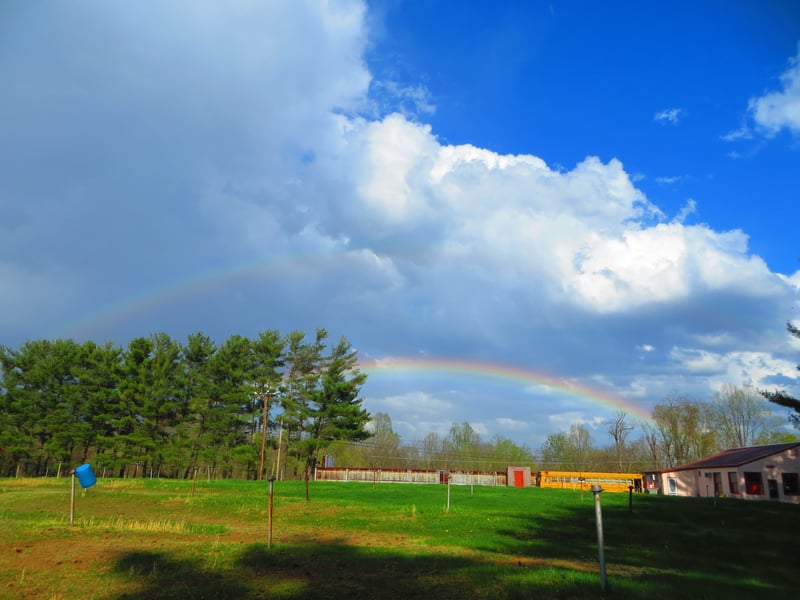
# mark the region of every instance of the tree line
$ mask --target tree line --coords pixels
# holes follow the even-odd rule
[[[673,396],[655,405],[650,422],[634,421],[622,411],[599,428],[574,423],[568,430],[550,434],[536,451],[499,435],[485,442],[469,423],[453,423],[447,436],[432,432],[405,444],[393,430],[390,416],[382,412],[370,417],[358,396],[367,376],[357,369],[357,353],[345,337],[329,348],[326,329],[318,329],[312,340],[297,330],[285,336],[272,329],[252,339],[235,335],[218,345],[199,331],[181,343],[162,333],[134,339],[125,347],[68,340],[29,341],[16,350],[0,346],[0,475],[53,475],[88,460],[107,475],[186,477],[198,476],[260,478],[269,473],[284,478],[311,474],[323,450],[340,466],[502,471],[509,465],[531,465],[538,470],[567,470],[640,472],[679,465],[728,448],[795,440],[799,437],[788,432],[763,399],[795,410],[789,419],[799,428],[800,401],[783,392],[758,391],[750,387],[725,386],[708,402]],[[789,323],[789,333],[800,338],[800,332]]]
[[[431,432],[418,439],[404,443],[393,429],[390,414],[376,413],[371,423],[372,437],[358,444],[335,443],[328,450],[336,465],[394,469],[422,469],[480,471],[504,471],[510,465],[532,466],[533,470],[555,470],[597,472],[643,472],[662,469],[690,462],[729,448],[795,441],[800,441],[800,437],[786,430],[785,423],[764,400],[762,393],[749,386],[726,385],[709,401],[699,401],[677,396],[666,398],[655,406],[650,421],[633,420],[626,412],[617,412],[614,417],[594,428],[580,423],[573,424],[565,431],[551,433],[536,451],[499,435],[485,442],[469,423],[452,423],[446,436]]]
[[[360,443],[335,442],[326,450],[336,466],[351,466],[384,469],[416,469],[457,471],[505,471],[509,465],[530,465],[535,459],[534,452],[526,446],[518,444],[499,434],[485,442],[468,422],[452,423],[446,436],[433,431],[425,434],[422,438],[404,442],[393,429],[390,414],[377,412],[370,423],[371,437]]]
[[[800,437],[786,430],[785,421],[773,411],[760,392],[749,386],[725,385],[710,401],[696,400],[678,396],[668,397],[655,405],[649,421],[636,421],[620,411],[599,430],[607,434],[609,442],[603,446],[595,446],[591,431],[583,424],[572,425],[568,431],[552,434],[547,438],[540,451],[539,458],[543,469],[636,472],[664,469],[688,463],[730,448],[795,441],[800,441]]]
[[[111,476],[195,477],[199,471],[214,477],[260,478],[279,469],[295,477],[313,471],[320,452],[334,440],[362,440],[370,435],[365,428],[370,418],[358,394],[367,376],[357,369],[357,353],[345,337],[329,346],[327,330],[318,328],[312,339],[297,330],[285,336],[274,330],[263,331],[255,339],[234,335],[218,345],[201,332],[191,334],[183,344],[162,333],[131,340],[126,347],[68,340],[31,340],[15,350],[0,345],[0,475],[51,476],[90,459],[96,470]]]

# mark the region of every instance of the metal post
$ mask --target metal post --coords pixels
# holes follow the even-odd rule
[[[268,548],[271,548],[272,542],[273,516],[273,485],[276,477],[273,475],[268,478],[269,484],[269,494],[268,517]]]
[[[632,504],[633,492],[634,486],[630,485],[629,486],[629,512],[632,512]]]
[[[599,485],[592,485],[592,491],[594,495],[597,529],[599,556],[600,573],[601,587],[601,591],[604,591],[606,586],[606,570],[604,552],[604,544],[603,533],[602,516],[600,495],[603,490]]]

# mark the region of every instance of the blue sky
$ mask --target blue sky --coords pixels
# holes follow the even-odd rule
[[[388,412],[408,442],[466,420],[487,440],[498,433],[535,448],[552,432],[583,422],[606,444],[604,421],[613,414],[613,399],[644,412],[671,394],[707,400],[725,384],[786,388],[798,394],[799,345],[786,334],[785,322],[799,319],[800,262],[795,232],[800,169],[800,9],[795,2],[679,2],[657,7],[640,3],[381,1],[231,3],[191,2],[10,2],[0,5],[0,343],[14,348],[29,339],[68,337],[126,344],[132,337],[163,331],[180,340],[198,330],[222,340],[231,335],[327,327],[334,338],[345,334],[369,362],[403,357],[420,368],[372,370],[363,394],[368,410]],[[531,377],[484,377],[504,367],[529,371]],[[460,370],[422,368],[426,359],[432,365],[459,364]],[[582,395],[558,388],[592,390]]]

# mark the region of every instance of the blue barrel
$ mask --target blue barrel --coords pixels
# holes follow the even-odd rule
[[[75,474],[76,474],[80,484],[83,488],[87,488],[92,486],[96,484],[96,478],[90,465],[88,464],[83,464],[75,469]]]

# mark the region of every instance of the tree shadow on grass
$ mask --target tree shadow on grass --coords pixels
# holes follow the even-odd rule
[[[119,594],[120,600],[171,599],[177,600],[183,598],[248,598],[249,589],[244,582],[230,574],[205,568],[201,561],[177,557],[165,552],[138,551],[125,554],[116,561],[113,568],[114,573],[124,575],[137,591]]]
[[[123,578],[132,590],[115,596],[117,600],[235,599],[381,599],[460,599],[473,596],[502,599],[541,598],[585,598],[598,597],[597,581],[554,580],[550,583],[531,583],[534,573],[516,564],[498,567],[497,563],[459,555],[399,552],[392,549],[346,545],[338,541],[324,543],[291,545],[269,548],[264,544],[230,544],[230,557],[211,569],[207,560],[179,557],[167,552],[132,552],[119,557],[112,571]]]
[[[795,507],[774,505],[761,507],[737,499],[672,498],[636,496],[632,509],[628,505],[617,497],[602,507],[605,558],[607,574],[606,596],[612,598],[752,598],[765,595],[771,598],[796,598],[797,574],[800,570],[800,558],[796,551],[796,540],[800,532]],[[519,518],[517,528],[497,532],[506,538],[494,551],[534,558],[543,556],[559,564],[589,565],[599,574],[599,558],[596,515],[593,501],[563,506],[558,518],[533,513],[530,518]]]

